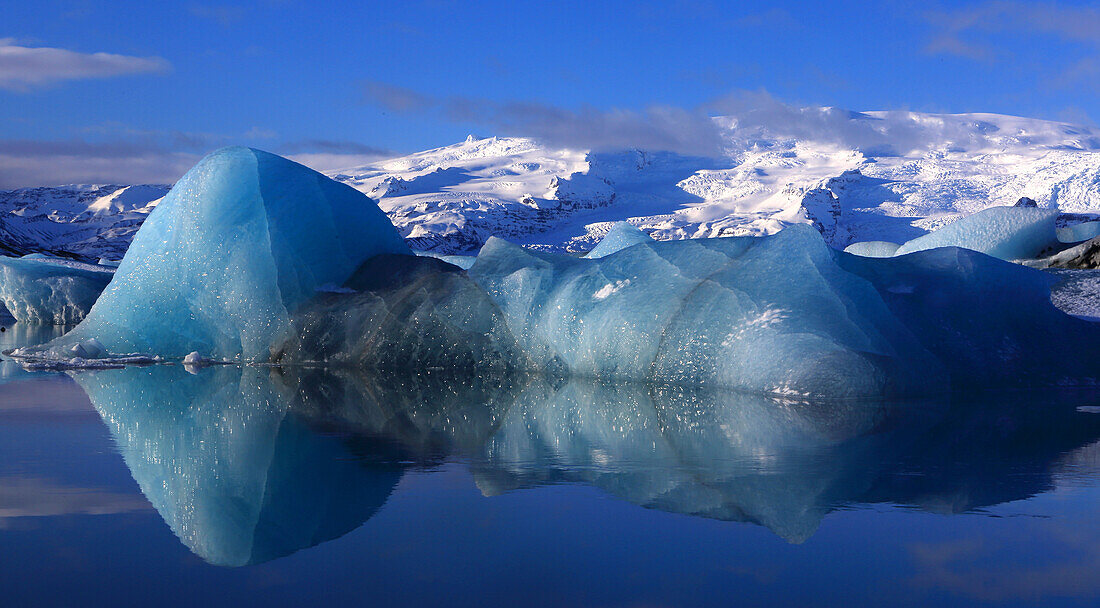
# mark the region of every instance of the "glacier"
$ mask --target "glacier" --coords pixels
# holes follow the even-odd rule
[[[0,256],[0,301],[17,321],[27,324],[69,325],[78,323],[86,316],[114,275],[113,268],[47,257],[40,254],[32,254],[19,258]]]
[[[193,167],[165,196],[139,230],[111,282],[84,319],[72,332],[44,346],[39,358],[65,358],[75,346],[94,339],[110,354],[151,353],[167,357],[182,357],[194,351],[216,359],[267,360],[272,345],[284,339],[291,328],[290,313],[328,285],[340,285],[366,259],[381,253],[412,254],[382,212],[365,195],[303,166],[273,154],[242,147],[229,147],[210,154]]]

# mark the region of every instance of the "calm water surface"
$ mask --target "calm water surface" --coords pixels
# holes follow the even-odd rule
[[[920,605],[1097,605],[1100,595],[1100,395],[1078,392],[957,397],[949,401],[894,403],[806,403],[718,392],[572,381],[461,381],[440,377],[382,378],[314,370],[163,366],[70,374],[31,372],[0,362],[0,591],[5,606],[210,606],[335,604],[483,606]],[[50,337],[49,331],[12,327],[0,336],[3,348]]]

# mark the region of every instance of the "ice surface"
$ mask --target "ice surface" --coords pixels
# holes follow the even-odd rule
[[[1058,240],[1064,243],[1078,243],[1090,240],[1100,235],[1100,221],[1091,221],[1064,227],[1057,230],[1057,234]]]
[[[640,243],[654,241],[641,230],[626,222],[616,222],[595,248],[594,248],[584,256],[590,259],[601,258]]]
[[[79,323],[87,314],[112,278],[114,269],[33,254],[22,258],[0,257],[0,300],[16,320],[26,323],[66,325]]]
[[[724,386],[755,392],[842,397],[869,397],[891,392],[909,393],[946,385],[946,371],[899,324],[869,283],[839,268],[820,234],[808,226],[794,226],[770,238],[749,237],[651,243],[633,247],[630,254],[590,260],[527,251],[498,239],[488,241],[469,273],[499,306],[516,340],[537,366],[574,375]]]
[[[261,151],[236,147],[222,149],[204,158],[173,187],[143,225],[119,267],[115,278],[85,319],[74,331],[50,344],[50,351],[64,357],[65,346],[95,337],[112,354],[140,352],[180,358],[195,350],[217,359],[267,360],[273,345],[285,339],[291,328],[290,314],[325,285],[343,283],[364,260],[379,253],[411,253],[373,201],[353,189],[289,160]]]
[[[294,336],[286,341],[274,359],[280,362],[322,362],[332,364],[353,364],[359,368],[384,370],[416,370],[429,369],[447,373],[475,373],[483,375],[528,367],[526,357],[511,334],[500,311],[480,287],[459,268],[432,257],[397,255],[379,255],[364,263],[345,284],[341,292],[325,293],[294,315]]]
[[[845,248],[844,252],[865,257],[877,257],[881,258],[894,256],[900,246],[899,244],[885,241],[865,241],[863,242],[853,243]]]
[[[529,251],[496,239],[488,242],[469,272],[500,309],[518,344],[537,367],[564,374],[731,387],[754,392],[822,397],[875,397],[929,393],[956,387],[1039,386],[1094,383],[1098,373],[1093,362],[1100,360],[1100,327],[1069,317],[1050,304],[1050,275],[953,247],[896,258],[864,258],[830,250],[817,232],[807,226],[793,226],[774,236],[652,243],[634,247],[629,255],[586,260]],[[1064,352],[1076,353],[1066,362]]]
[[[980,252],[1005,260],[1029,259],[1039,257],[1044,251],[1058,243],[1055,232],[1055,221],[1058,215],[1058,210],[1014,207],[993,207],[952,223],[931,233],[902,244],[897,251],[896,256],[939,247],[960,247]]]

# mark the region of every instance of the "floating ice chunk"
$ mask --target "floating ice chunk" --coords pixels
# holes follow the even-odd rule
[[[1091,221],[1064,227],[1057,230],[1057,237],[1060,242],[1067,243],[1079,243],[1090,240],[1100,235],[1100,221]]]
[[[1046,250],[1058,243],[1055,232],[1055,222],[1059,211],[1022,207],[993,207],[964,218],[928,234],[904,243],[897,249],[896,256],[939,247],[959,247],[976,251],[1005,260],[1015,260],[1037,258]]]
[[[880,258],[893,257],[901,245],[885,241],[866,241],[851,244],[844,249],[844,252],[864,257],[875,257]]]
[[[291,328],[290,314],[326,284],[342,284],[365,259],[381,253],[410,253],[401,238],[375,203],[357,191],[287,159],[246,147],[224,148],[204,158],[173,187],[141,227],[111,283],[84,321],[71,333],[47,345],[50,352],[63,357],[65,346],[96,337],[110,353],[143,352],[178,358],[197,350],[219,359],[267,360],[272,347],[286,338]]]
[[[113,269],[66,260],[60,260],[36,254],[19,258],[0,257],[0,300],[18,321],[35,324],[76,324],[86,316],[101,293],[112,279]]]
[[[585,257],[591,259],[600,258],[640,243],[653,242],[652,238],[636,227],[623,220],[614,224],[603,238]]]

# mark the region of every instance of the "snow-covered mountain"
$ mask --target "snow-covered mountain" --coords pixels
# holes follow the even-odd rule
[[[793,136],[727,118],[714,119],[725,143],[721,152],[706,157],[642,150],[599,152],[551,148],[526,138],[470,138],[458,144],[329,173],[377,200],[413,248],[444,253],[475,251],[491,234],[534,247],[570,251],[589,250],[616,220],[628,220],[658,240],[772,233],[791,223],[813,223],[836,248],[862,240],[905,241],[978,210],[1031,198],[1041,207],[1059,208],[1070,222],[1100,215],[1100,129],[1050,121],[989,114],[856,113],[826,108],[811,108],[801,111],[825,128],[803,129]],[[72,186],[0,192],[0,242],[12,252],[65,252],[86,258],[119,257],[143,218],[164,193],[165,186]]]
[[[589,249],[616,220],[627,220],[659,239],[769,234],[793,222],[813,222],[835,247],[862,240],[905,241],[958,218],[991,206],[1015,204],[1022,196],[1069,214],[1100,214],[1100,130],[1056,122],[987,114],[868,113],[845,113],[848,122],[887,141],[900,130],[911,150],[899,151],[895,145],[869,147],[840,144],[841,137],[807,138],[777,136],[765,128],[740,128],[733,119],[724,124],[727,147],[714,159],[638,150],[606,153],[551,149],[525,138],[470,138],[459,144],[333,173],[334,177],[376,198],[414,247],[451,254],[477,248],[492,233],[531,246],[577,251]]]
[[[10,255],[24,255],[30,253],[45,253],[93,261],[102,258],[117,260],[122,258],[134,234],[159,200],[167,193],[169,185],[71,185],[58,187],[42,187],[0,191],[0,252]]]

